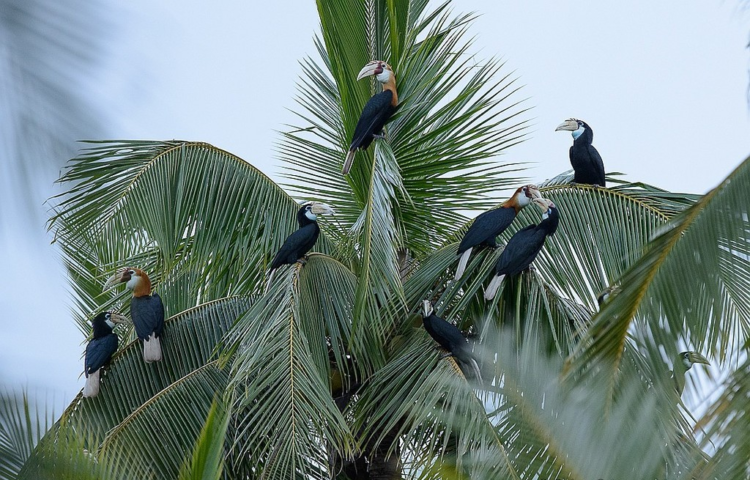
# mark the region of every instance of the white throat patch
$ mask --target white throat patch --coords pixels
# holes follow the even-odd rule
[[[575,130],[571,132],[571,136],[572,135],[574,139],[576,139],[585,131],[585,127],[581,126],[579,126],[578,129]]]
[[[130,279],[127,281],[126,286],[128,289],[133,290],[140,280],[140,277],[136,275],[132,275]]]
[[[308,209],[305,213],[306,218],[307,218],[312,221],[316,221],[317,220],[317,216],[309,210]]]
[[[115,323],[108,319],[105,320],[105,321],[108,326],[113,329],[115,328]]]
[[[385,83],[389,81],[391,77],[391,73],[390,70],[384,68],[382,73],[376,75],[377,80],[382,83]]]

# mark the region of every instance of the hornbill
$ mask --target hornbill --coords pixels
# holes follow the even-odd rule
[[[593,131],[590,126],[581,120],[570,118],[556,127],[555,131],[571,131],[574,141],[569,151],[569,156],[571,164],[574,170],[574,183],[597,185],[605,188],[605,174],[604,165],[601,156],[592,144],[593,140]]]
[[[299,225],[299,229],[289,235],[271,262],[268,282],[267,287],[270,287],[275,271],[281,266],[287,264],[293,264],[301,260],[317,241],[320,231],[317,221],[317,215],[322,214],[334,214],[333,210],[326,204],[315,202],[307,202],[302,205],[297,214],[297,220]]]
[[[532,224],[518,231],[511,237],[497,262],[495,269],[495,275],[485,291],[485,300],[492,300],[506,275],[515,275],[527,269],[541,250],[544,245],[546,237],[555,233],[559,222],[559,216],[557,208],[551,200],[540,198],[532,201],[544,211],[542,221],[536,225]]]
[[[511,198],[506,201],[498,208],[490,210],[479,215],[474,221],[465,234],[458,247],[459,263],[454,277],[456,281],[462,277],[469,260],[473,248],[479,246],[486,246],[492,248],[497,248],[496,237],[502,233],[512,222],[519,211],[530,203],[535,198],[542,198],[536,186],[532,185],[526,185],[517,189]]]
[[[468,341],[457,327],[434,314],[432,303],[428,300],[424,300],[422,309],[423,323],[426,330],[433,339],[444,349],[450,352],[442,357],[452,356],[457,359],[459,365],[467,378],[476,378],[481,384],[481,374],[477,363],[472,354]]]
[[[684,390],[686,380],[685,377],[686,373],[692,366],[695,363],[710,365],[709,361],[704,356],[697,352],[691,351],[686,351],[679,353],[673,364],[673,371],[670,372],[677,394],[681,397]]]
[[[164,328],[164,309],[162,301],[158,294],[151,294],[151,283],[147,274],[142,270],[135,268],[125,267],[116,272],[104,285],[104,291],[109,289],[120,283],[125,283],[128,289],[133,291],[130,308],[132,321],[138,337],[143,342],[143,357],[145,362],[149,363],[162,360],[161,338]]]
[[[382,91],[371,97],[366,104],[361,114],[355,129],[351,144],[342,169],[342,174],[347,174],[351,167],[357,149],[367,149],[375,137],[382,138],[382,129],[399,107],[395,75],[390,65],[383,61],[375,60],[364,66],[357,76],[357,80],[374,75],[382,85]]]
[[[83,392],[83,397],[94,397],[98,394],[100,386],[100,369],[110,361],[111,357],[116,351],[118,347],[118,337],[113,331],[115,324],[125,322],[126,318],[115,313],[111,312],[101,312],[92,321],[93,333],[93,337],[89,342],[86,348],[84,370],[86,380]]]

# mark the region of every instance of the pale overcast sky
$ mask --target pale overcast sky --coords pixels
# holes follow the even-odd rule
[[[484,2],[477,0],[455,0],[454,11],[481,13],[470,32],[476,36],[474,50],[480,59],[499,56],[524,86],[518,98],[526,98],[533,124],[526,142],[507,151],[504,162],[532,162],[526,175],[538,182],[570,168],[567,153],[572,140],[568,133],[554,132],[555,126],[570,116],[586,120],[595,131],[594,143],[604,159],[606,170],[627,173],[627,179],[647,182],[670,190],[703,193],[718,183],[750,153],[747,94],[749,17],[737,10],[740,2],[672,1],[597,2],[583,1]],[[89,95],[109,115],[108,138],[202,140],[238,155],[278,180],[280,168],[273,149],[285,124],[297,122],[292,113],[301,58],[314,52],[312,38],[319,26],[314,2],[224,2],[180,1],[154,2],[130,1],[127,11],[118,11],[112,20],[113,54]],[[0,287],[4,293],[0,355],[0,384],[15,386],[25,384],[40,393],[54,395],[56,406],[66,405],[82,387],[82,336],[69,316],[67,281],[57,256],[41,229],[35,239],[7,230],[0,235],[4,275],[0,276]]]

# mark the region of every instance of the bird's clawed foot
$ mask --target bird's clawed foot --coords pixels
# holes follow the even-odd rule
[[[309,257],[306,255],[297,260],[297,264],[298,263],[303,266],[305,266],[307,263]]]
[[[373,138],[380,139],[384,139],[386,138],[385,134],[381,133],[379,134],[373,134]]]

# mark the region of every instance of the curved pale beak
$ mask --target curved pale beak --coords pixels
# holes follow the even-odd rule
[[[543,212],[546,212],[549,207],[550,203],[550,201],[546,199],[539,197],[541,198],[535,198],[533,199],[533,203],[539,207]]]
[[[383,69],[381,66],[382,61],[376,60],[370,62],[363,67],[358,74],[357,81],[368,76],[376,75],[382,73]]]
[[[537,186],[533,185],[528,185],[527,188],[527,195],[529,198],[536,199],[541,199],[542,197],[540,191],[539,191]]]
[[[693,364],[698,363],[703,364],[710,365],[709,361],[704,356],[697,352],[688,352],[688,358]]]
[[[113,322],[114,323],[131,323],[131,320],[127,317],[116,313],[110,312],[110,316],[109,320]]]
[[[123,268],[116,271],[105,283],[103,287],[103,291],[109,290],[115,286],[123,281],[123,275],[127,268]]]
[[[320,215],[333,214],[335,213],[333,209],[328,205],[324,203],[313,202],[311,208],[311,212],[316,215]]]
[[[574,131],[578,129],[578,124],[576,119],[572,118],[568,119],[556,127],[555,131]]]

